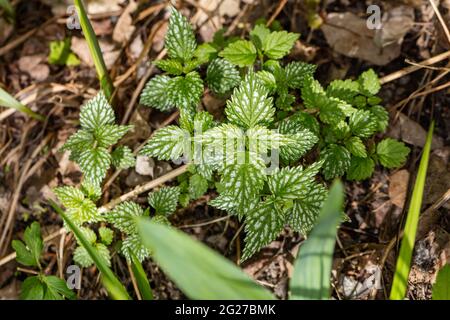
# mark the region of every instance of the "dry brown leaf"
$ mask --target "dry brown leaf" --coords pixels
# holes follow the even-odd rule
[[[391,202],[399,208],[403,208],[405,203],[408,186],[408,183],[410,176],[409,172],[406,170],[401,170],[396,172],[390,176],[389,181],[389,195]]]
[[[85,39],[80,38],[76,37],[72,37],[71,48],[74,53],[79,57],[81,61],[87,64],[88,66],[93,67],[94,63],[91,56],[88,45]],[[111,43],[104,40],[100,40],[99,43],[107,69],[109,69],[114,65],[120,54],[120,50],[115,50],[115,46]]]
[[[119,43],[126,43],[130,38],[132,34],[135,30],[135,26],[133,24],[132,13],[136,10],[138,6],[135,1],[130,1],[130,2],[118,20],[113,32],[113,40]]]
[[[50,71],[49,67],[46,63],[46,55],[33,55],[29,56],[21,57],[18,62],[18,66],[21,71],[27,73],[34,79],[38,81],[43,81],[47,79],[49,75]]]

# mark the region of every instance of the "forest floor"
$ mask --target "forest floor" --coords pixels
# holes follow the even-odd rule
[[[450,50],[450,38],[429,1],[362,1],[342,0],[318,1],[319,5],[308,9],[304,1],[230,0],[178,1],[178,6],[196,28],[199,40],[210,41],[215,32],[224,27],[230,35],[245,35],[258,18],[275,19],[288,31],[301,33],[301,37],[289,58],[318,64],[317,78],[323,85],[337,78],[354,77],[371,67],[385,80],[380,94],[392,118],[386,135],[400,139],[413,148],[408,161],[402,169],[391,171],[378,168],[372,178],[363,182],[346,182],[346,212],[351,221],[344,223],[339,229],[332,274],[333,297],[337,299],[384,299],[388,297],[397,255],[399,235],[428,127],[434,118],[436,125],[421,221],[409,282],[408,299],[429,299],[437,270],[450,260],[450,195],[450,76],[450,56],[428,66],[418,64]],[[18,298],[21,283],[27,275],[27,270],[18,271],[15,260],[5,259],[12,251],[10,240],[20,238],[31,221],[40,221],[44,236],[57,232],[62,226],[62,220],[47,204],[51,189],[61,184],[78,185],[81,177],[80,169],[59,148],[77,128],[80,106],[99,91],[99,85],[87,45],[80,30],[67,28],[70,18],[69,1],[18,1],[15,26],[0,17],[0,83],[3,88],[48,119],[41,123],[11,109],[0,108],[0,299]],[[143,85],[157,70],[149,62],[161,57],[168,18],[167,1],[87,1],[91,20],[101,45],[108,68],[117,88],[119,119],[135,126],[135,130],[124,139],[127,145],[135,149],[145,141],[156,128],[177,121],[177,113],[164,113],[139,105],[138,100]],[[243,237],[241,225],[235,218],[205,204],[216,194],[212,191],[171,216],[172,224],[190,234],[235,262],[239,261]],[[241,266],[250,275],[281,298],[286,298],[288,280],[293,269],[292,264],[303,239],[287,228],[279,238]],[[108,184],[101,202],[105,203],[141,184],[161,176],[175,168],[173,163],[155,160],[145,163],[143,167],[124,170]],[[76,242],[72,235],[55,237],[46,243],[44,259],[48,262],[47,273],[61,275],[71,262]],[[143,265],[150,276],[156,299],[177,299],[185,297],[154,263],[149,260]],[[72,50],[82,63],[74,67],[60,66],[48,63],[51,41],[70,38]],[[102,288],[96,267],[83,269],[82,288],[78,292],[79,299],[106,299],[106,291]],[[367,7],[374,4],[381,9],[383,27],[377,31],[366,28]],[[124,259],[115,253],[112,260],[112,267],[132,292],[132,285]],[[202,103],[205,109],[220,117],[223,111],[224,101],[205,93]],[[450,22],[450,1],[443,0],[438,7],[444,22]],[[412,66],[418,66],[413,74],[404,72]],[[135,200],[146,203],[146,193]],[[307,18],[319,27],[311,30]],[[387,75],[399,75],[392,81]]]

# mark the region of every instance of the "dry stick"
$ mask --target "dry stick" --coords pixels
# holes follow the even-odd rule
[[[109,210],[110,210],[120,203],[131,199],[164,183],[186,172],[188,165],[184,165],[170,172],[143,185],[137,187],[131,191],[111,201],[98,209],[99,213],[104,213]],[[64,227],[44,238],[44,242],[49,241],[65,233],[66,229]],[[15,252],[6,256],[0,260],[0,266],[5,264],[12,260],[17,256]]]
[[[267,27],[269,27],[280,13],[282,9],[283,9],[287,2],[287,0],[282,0],[278,5],[278,6],[275,11],[270,18],[266,24]]]
[[[434,2],[434,0],[429,0],[430,3],[441,25],[447,38],[447,40],[449,43],[450,45],[450,33],[448,28],[438,8]]]
[[[393,81],[411,73],[421,69],[426,66],[432,65],[444,60],[448,58],[450,58],[450,50],[436,56],[423,61],[419,63],[419,66],[417,65],[410,66],[408,67],[392,73],[380,79],[380,83],[383,84]]]

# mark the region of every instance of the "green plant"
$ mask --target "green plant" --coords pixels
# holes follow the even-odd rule
[[[390,300],[400,300],[405,298],[410,269],[411,260],[415,241],[418,222],[422,203],[426,177],[434,129],[434,122],[432,122],[430,126],[425,144],[411,198],[410,206],[408,211],[399,254],[393,280],[390,296]]]
[[[57,40],[50,42],[50,51],[49,55],[48,60],[50,64],[72,66],[76,66],[80,64],[80,60],[78,58],[71,50],[71,39],[72,38],[68,37],[61,41]]]
[[[36,276],[30,276],[23,282],[20,297],[25,300],[60,300],[65,298],[70,299],[74,299],[75,295],[67,286],[66,282],[64,280],[54,276],[45,275],[41,263],[41,257],[44,247],[39,224],[40,223],[34,222],[26,228],[23,237],[23,242],[19,240],[12,240],[12,246],[16,252],[16,261],[25,266],[38,268],[39,272]]]
[[[325,90],[313,77],[316,66],[301,62],[294,62],[284,65],[281,59],[287,55],[298,38],[298,34],[269,29],[259,24],[251,31],[249,40],[224,37],[222,31],[216,34],[213,42],[198,45],[191,27],[185,18],[173,9],[166,38],[168,58],[155,63],[166,73],[153,77],[146,85],[141,96],[141,103],[164,112],[176,107],[180,112],[179,125],[172,125],[159,129],[143,148],[141,154],[161,160],[185,161],[189,164],[187,172],[178,178],[179,186],[162,188],[149,195],[150,211],[131,201],[117,202],[110,212],[104,208],[98,208],[96,203],[102,195],[101,185],[111,165],[125,169],[135,163],[130,148],[116,144],[132,127],[115,125],[114,112],[102,92],[82,107],[80,115],[81,129],[68,139],[62,150],[70,150],[72,160],[78,163],[83,173],[83,180],[80,187],[63,186],[54,190],[66,210],[67,218],[88,236],[86,241],[95,253],[103,255],[105,261],[109,260],[109,242],[90,229],[92,223],[108,223],[123,235],[118,242],[120,250],[129,263],[140,262],[153,254],[138,236],[137,217],[152,216],[153,222],[168,225],[168,216],[174,212],[179,204],[186,206],[190,200],[199,198],[209,189],[215,189],[219,195],[208,204],[234,215],[245,224],[246,236],[242,259],[246,260],[277,237],[286,225],[306,236],[314,226],[328,193],[325,181],[347,174],[347,178],[360,180],[370,177],[377,162],[390,168],[402,166],[409,152],[404,144],[392,139],[386,139],[377,144],[375,134],[384,131],[388,124],[388,115],[376,94],[381,86],[373,69],[363,73],[358,80],[333,81]],[[219,122],[209,113],[198,109],[206,85],[212,93],[226,100],[225,121]],[[84,265],[95,263],[90,252],[81,247],[78,262]]]
[[[432,289],[432,299],[435,300],[450,300],[450,264],[446,264],[442,269],[440,269],[437,275],[436,281]]]
[[[45,118],[41,115],[36,113],[26,106],[24,105],[0,87],[0,106],[11,108],[15,109],[39,121],[44,121]]]

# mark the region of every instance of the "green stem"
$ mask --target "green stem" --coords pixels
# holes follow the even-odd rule
[[[100,83],[102,89],[106,97],[110,102],[112,104],[114,104],[112,100],[115,88],[107,70],[99,44],[94,31],[90,22],[83,4],[82,0],[74,0],[74,4],[75,4],[80,23],[90,51],[97,73]]]

